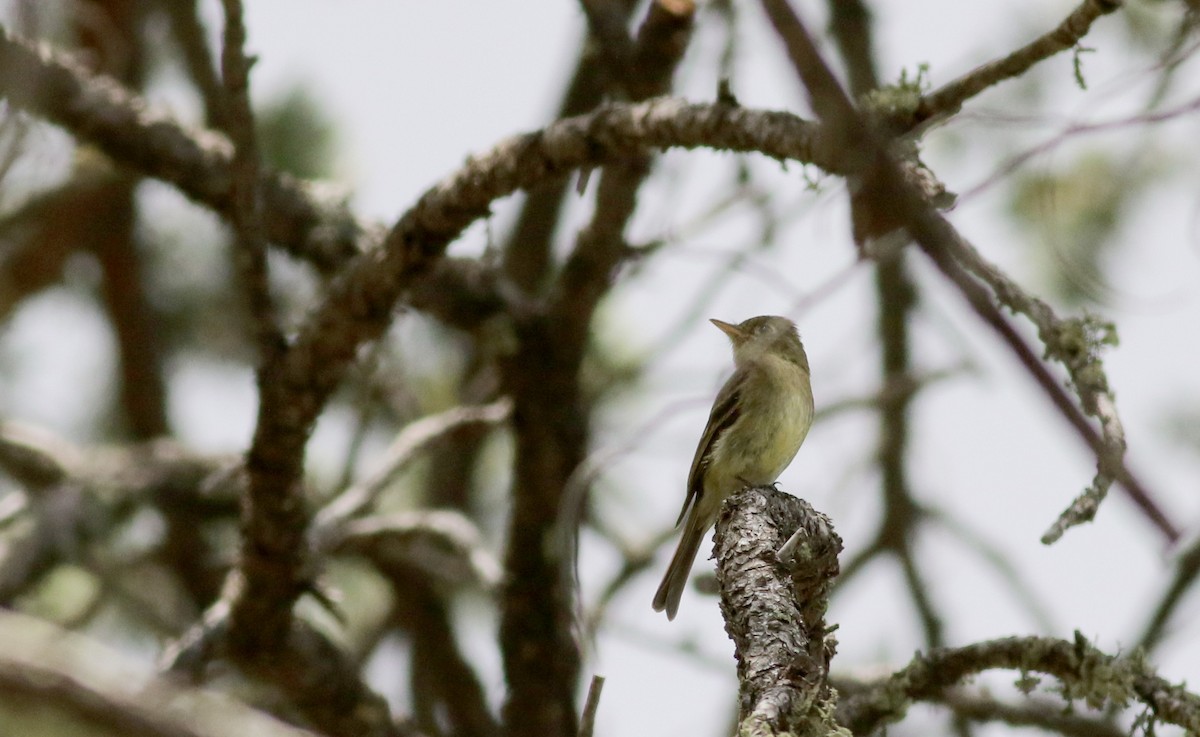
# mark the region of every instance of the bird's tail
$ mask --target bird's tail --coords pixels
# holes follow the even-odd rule
[[[654,597],[653,606],[654,611],[666,611],[669,620],[673,620],[677,613],[681,597],[687,583],[691,569],[703,538],[706,527],[698,527],[695,522],[696,511],[694,507],[686,520],[681,538],[663,579]]]

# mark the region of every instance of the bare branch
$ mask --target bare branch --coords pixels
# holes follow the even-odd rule
[[[1166,635],[1167,626],[1176,610],[1200,575],[1200,540],[1195,540],[1178,552],[1173,576],[1150,615],[1141,635],[1137,641],[1138,646],[1151,650],[1161,643]]]
[[[199,92],[204,104],[207,126],[222,130],[225,116],[224,92],[207,39],[207,31],[199,17],[199,0],[164,0],[161,5],[170,17],[172,34],[179,47],[189,75]]]
[[[137,735],[147,737],[215,737],[232,734],[252,734],[267,737],[313,737],[311,732],[286,725],[229,698],[202,691],[178,688],[159,680],[147,679],[111,651],[83,637],[18,614],[0,613],[0,703],[6,715],[5,728],[15,734],[64,733]]]
[[[244,54],[246,38],[241,0],[223,0],[225,23],[222,64],[224,90],[223,121],[226,133],[235,146],[231,163],[233,204],[231,218],[235,234],[234,260],[247,301],[262,364],[259,376],[260,383],[269,379],[269,367],[284,347],[285,341],[271,300],[267,267],[267,238],[263,220],[263,207],[260,176],[260,160],[254,118],[249,93],[249,71],[254,61]]]
[[[491,737],[499,731],[496,720],[489,708],[483,686],[454,636],[448,598],[465,587],[474,586],[492,592],[503,576],[497,561],[484,545],[478,530],[468,519],[453,511],[403,513],[351,521],[335,548],[338,553],[359,556],[368,561],[388,579],[395,593],[390,625],[405,630],[411,641],[413,715],[418,725],[435,734],[443,716],[450,720],[450,732],[468,737]]]
[[[850,93],[858,99],[880,85],[875,67],[872,33],[872,13],[862,0],[829,0],[830,17],[829,28],[848,72]]]
[[[510,417],[512,406],[507,398],[486,405],[478,406],[456,407],[437,414],[426,416],[406,426],[395,438],[372,473],[364,480],[348,488],[316,514],[313,522],[314,536],[319,540],[371,506],[407,465],[432,442],[464,426],[498,424]]]
[[[599,56],[603,60],[609,84],[619,89],[624,87],[634,76],[634,45],[626,27],[628,16],[624,4],[611,0],[579,0],[588,22],[588,28],[599,48]]]
[[[503,573],[495,555],[487,548],[477,527],[463,515],[449,510],[404,512],[363,518],[349,522],[337,537],[328,540],[328,551],[365,557],[375,562],[382,571],[402,569],[419,573],[430,582],[449,589],[457,589],[467,585],[477,586],[485,590],[494,590],[502,580]]]
[[[513,509],[505,558],[507,576],[501,600],[501,644],[509,690],[503,713],[510,736],[570,736],[577,730],[574,700],[580,654],[574,631],[577,606],[575,587],[575,534],[583,514],[583,495],[566,497],[571,478],[585,458],[588,432],[587,409],[580,383],[580,370],[591,332],[590,325],[597,305],[613,284],[616,270],[630,252],[623,233],[635,209],[640,188],[651,170],[651,158],[640,144],[619,160],[606,164],[597,187],[595,214],[578,236],[575,247],[551,292],[545,313],[518,320],[516,356],[500,363],[505,389],[513,398],[516,451]],[[674,69],[690,39],[694,10],[692,2],[652,1],[636,40],[637,76],[622,81],[629,95],[646,97],[667,92]]]
[[[601,694],[605,680],[602,676],[594,675],[590,684],[580,722],[579,737],[593,737],[595,721],[598,711]]]
[[[541,184],[528,191],[526,200],[505,244],[501,268],[504,274],[517,289],[527,294],[535,294],[544,286],[552,267],[551,257],[554,234],[561,219],[565,198],[570,191],[565,176]],[[604,59],[595,44],[585,44],[555,118],[560,119],[579,115],[595,109],[603,100],[608,90]],[[616,12],[622,13],[622,26],[627,22],[637,4],[634,0],[620,0]]]
[[[1092,718],[1064,712],[1062,705],[1046,700],[1032,700],[1027,704],[1016,704],[999,701],[983,693],[970,693],[957,689],[947,692],[935,701],[945,706],[957,716],[976,722],[996,722],[1012,726],[1026,726],[1035,727],[1067,737],[1127,737],[1131,732],[1102,717]]]

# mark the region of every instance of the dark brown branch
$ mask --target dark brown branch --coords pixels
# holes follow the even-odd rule
[[[726,500],[716,527],[717,578],[726,630],[734,643],[738,666],[740,734],[816,734],[818,725],[832,726],[833,695],[828,684],[828,669],[836,647],[824,619],[842,545],[829,519],[802,500],[768,487],[747,489]],[[787,542],[794,550],[792,559],[780,561],[779,552]]]
[[[163,323],[161,313],[147,293],[143,251],[137,247],[134,192],[138,180],[126,175],[113,176],[108,186],[96,194],[100,200],[94,217],[86,219],[94,235],[91,239],[93,251],[103,270],[103,294],[106,311],[116,337],[119,351],[119,385],[120,407],[130,436],[137,440],[146,440],[168,433],[166,372],[162,335]]]
[[[1174,574],[1150,616],[1140,637],[1137,642],[1138,646],[1151,650],[1160,644],[1166,634],[1166,628],[1177,608],[1200,575],[1200,541],[1193,541],[1188,547],[1178,553]]]
[[[633,77],[625,81],[632,101],[641,101],[666,94],[670,91],[672,78],[691,40],[696,8],[694,0],[654,0],[649,4],[645,16],[636,34],[632,69]]]
[[[904,251],[880,254],[875,267],[875,282],[877,305],[877,331],[881,349],[881,388],[877,402],[880,423],[878,452],[884,508],[875,550],[893,554],[900,565],[925,635],[926,645],[933,647],[943,645],[942,623],[933,606],[926,584],[915,563],[914,541],[924,514],[912,497],[906,465],[910,407],[915,397],[916,391],[896,391],[888,389],[913,385],[910,357],[909,320],[917,300],[916,287],[909,276]],[[851,96],[859,99],[878,86],[872,42],[870,11],[861,0],[830,0],[830,27],[847,71]]]
[[[579,0],[587,19],[589,31],[599,48],[599,55],[607,72],[607,82],[611,87],[622,89],[634,76],[634,45],[626,26],[629,14],[624,3],[613,0]]]
[[[613,284],[616,270],[629,252],[623,233],[636,208],[639,189],[650,172],[651,158],[640,148],[616,163],[606,164],[597,187],[595,215],[581,233],[550,296],[546,313],[519,322],[517,355],[502,361],[503,385],[513,399],[517,450],[512,513],[505,559],[507,578],[501,601],[501,644],[509,691],[503,712],[507,735],[574,737],[576,730],[575,685],[579,675],[579,653],[575,635],[574,534],[583,516],[583,492],[572,498],[563,498],[572,476],[584,459],[587,446],[588,413],[580,383],[580,370],[591,332],[590,325],[597,305]],[[653,1],[636,39],[637,79],[624,79],[626,92],[634,97],[665,93],[690,36],[694,8],[690,2]]]
[[[598,675],[594,675],[590,684],[583,711],[581,715],[578,737],[592,737],[594,733],[595,722],[605,678]]]
[[[448,605],[438,593],[420,583],[398,580],[396,594],[398,599],[397,618],[410,636],[412,665],[410,681],[413,694],[413,715],[417,726],[428,734],[438,734],[443,721],[448,724],[447,733],[460,737],[495,737],[500,731],[498,720],[489,708],[486,692],[468,657],[459,647],[456,641]]]
[[[465,737],[494,737],[500,729],[489,707],[482,683],[455,639],[447,600],[448,594],[473,584],[491,591],[500,579],[500,567],[483,546],[477,529],[463,516],[445,512],[399,514],[356,521],[347,527],[336,547],[337,553],[361,556],[390,581],[395,597],[390,620],[407,634],[411,642],[413,715],[418,726],[430,734],[438,734],[439,717],[443,714],[450,724],[449,734]]]
[[[445,259],[412,291],[410,300],[417,309],[443,308],[434,312],[441,320],[467,330],[475,330],[486,318],[541,294],[553,271],[552,257],[554,238],[562,216],[564,202],[570,190],[566,175],[528,189],[515,224],[506,237],[500,269],[472,260],[456,264],[456,268],[447,268]],[[453,435],[435,451],[435,465],[445,471],[430,477],[428,496],[434,504],[465,508],[476,459],[482,446],[483,434],[479,429],[465,429]],[[606,69],[600,45],[589,40],[582,44],[576,67],[554,119],[566,118],[591,111],[603,101],[608,90]],[[479,347],[471,349],[470,367],[462,379],[463,388],[472,401],[483,401],[495,397],[495,365]],[[631,0],[604,3],[607,13],[619,15],[622,34],[636,3]],[[431,306],[426,300],[437,299]]]
[[[570,190],[565,176],[541,184],[528,191],[526,200],[505,245],[502,267],[504,273],[518,289],[528,294],[538,293],[550,274],[553,238],[560,220],[563,201]],[[593,44],[585,44],[555,119],[561,119],[576,116],[593,110],[603,101],[606,88],[604,66],[600,53]],[[633,0],[623,0],[618,5],[623,17],[622,25],[627,22],[636,4]]]
[[[55,212],[56,218],[76,219],[89,224],[88,237],[78,245],[89,245],[103,270],[103,295],[107,316],[117,340],[119,356],[119,407],[126,426],[122,429],[135,439],[144,440],[167,432],[166,389],[160,336],[162,319],[146,292],[143,267],[144,253],[137,245],[134,193],[139,179],[107,161],[96,163],[100,156],[80,156],[74,171],[93,183],[102,182],[95,190],[92,212]],[[132,88],[140,87],[146,75],[146,54],[141,37],[146,13],[145,8],[123,3],[99,3],[94,7],[104,20],[101,28],[86,20],[86,13],[69,16],[82,53],[92,59],[96,69],[111,75]],[[97,168],[104,173],[97,178]]]
[[[1034,727],[1067,737],[1128,737],[1130,731],[1100,717],[1091,718],[1064,712],[1062,705],[1048,701],[1031,701],[1028,705],[1002,702],[983,694],[973,694],[958,690],[951,690],[935,701],[951,710],[954,715],[976,722],[987,723],[1000,723],[1012,726]]]
[[[224,90],[207,39],[207,30],[198,16],[200,0],[163,0],[160,4],[170,17],[172,35],[178,45],[190,78],[199,92],[204,107],[206,124],[215,129],[223,129],[225,116]]]
[[[234,146],[232,162],[232,201],[231,220],[234,231],[234,263],[246,298],[260,356],[261,368],[258,375],[259,384],[268,379],[270,366],[284,347],[284,340],[271,299],[267,266],[267,238],[263,220],[263,207],[260,176],[260,157],[249,91],[249,74],[253,61],[244,54],[246,32],[243,21],[243,10],[240,0],[222,0],[225,18],[221,60],[224,90],[222,119],[225,131]]]
[[[863,0],[829,0],[830,16],[829,27],[848,73],[848,85],[851,95],[856,99],[879,86],[878,76],[876,71],[872,37],[872,14]]]
[[[1024,675],[1037,673],[1055,677],[1060,681],[1063,695],[1069,700],[1081,700],[1095,710],[1109,705],[1123,707],[1135,699],[1146,705],[1158,720],[1181,726],[1192,732],[1200,730],[1200,697],[1168,682],[1154,674],[1144,660],[1136,655],[1124,658],[1104,654],[1078,635],[1074,642],[1040,637],[1009,638],[984,642],[960,648],[940,649],[918,655],[913,662],[884,681],[843,699],[838,711],[838,721],[856,734],[868,734],[885,724],[899,721],[913,702],[941,700],[946,692],[964,680],[989,670],[1000,669],[1018,670]]]
[[[794,70],[808,93],[811,105],[819,118],[826,124],[845,125],[843,144],[851,147],[867,134],[866,125],[855,112],[853,104],[821,57],[807,30],[786,0],[761,0],[761,3],[785,48]],[[856,160],[854,174],[868,162]]]
[[[261,359],[257,377],[260,400],[256,432],[245,462],[249,482],[243,504],[242,532],[235,591],[229,615],[228,635],[231,654],[242,660],[268,658],[283,645],[291,628],[291,606],[307,584],[306,510],[299,477],[278,481],[279,465],[269,427],[284,408],[267,399],[275,394],[269,391],[279,377],[287,349],[270,296],[266,256],[267,248],[259,174],[259,157],[249,94],[249,61],[244,54],[245,33],[240,0],[223,0],[225,19],[222,68],[225,89],[224,108],[227,133],[233,142],[231,218],[235,233],[234,259],[247,302]]]

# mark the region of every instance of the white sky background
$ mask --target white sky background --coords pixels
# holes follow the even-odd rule
[[[364,217],[393,220],[426,188],[503,137],[543,125],[552,115],[575,59],[584,19],[571,0],[384,1],[380,0],[249,0],[250,51],[260,56],[251,81],[260,99],[299,80],[310,85],[338,126],[339,174]],[[1071,531],[1050,549],[1037,542],[1042,532],[1092,477],[1088,453],[1017,365],[919,256],[912,260],[927,301],[913,326],[915,368],[936,371],[967,360],[981,375],[948,380],[917,396],[909,471],[917,498],[951,514],[1010,557],[1050,610],[1055,635],[1069,638],[1076,627],[1110,653],[1133,640],[1171,571],[1159,537],[1116,491],[1092,525]],[[1123,343],[1105,357],[1130,441],[1130,461],[1178,524],[1189,527],[1198,514],[1197,458],[1164,440],[1162,413],[1179,405],[1196,406],[1200,390],[1194,335],[1200,319],[1200,253],[1195,181],[1191,190],[1168,189],[1129,223],[1111,271],[1117,286],[1111,311]],[[759,161],[760,181],[801,213],[777,243],[726,284],[704,315],[736,321],[755,314],[782,313],[796,316],[809,351],[818,406],[870,392],[877,372],[871,271],[858,267],[829,295],[796,312],[796,301],[843,274],[853,259],[840,184],[826,179],[820,193],[805,192],[800,170]],[[584,670],[608,676],[598,722],[598,734],[722,734],[735,699],[734,665],[714,599],[687,593],[675,623],[651,611],[649,602],[667,556],[619,598]],[[675,520],[691,455],[714,391],[730,368],[726,340],[701,319],[647,377],[647,391],[619,402],[601,418],[596,450],[627,444],[631,432],[648,432],[597,485],[602,515],[622,521],[630,540],[645,540]],[[730,157],[673,153],[661,165],[686,185],[671,194],[650,191],[630,233],[633,242],[668,236],[674,241],[610,299],[597,324],[607,335],[620,326],[624,350],[649,353],[685,312],[723,254],[757,242],[749,217],[732,217],[697,235],[681,229],[731,185]],[[880,73],[886,81],[927,62],[936,86],[1061,21],[1072,3],[923,1],[875,4]],[[846,467],[867,468],[876,442],[874,417],[859,414],[819,423],[780,484],[832,515],[851,555],[866,543],[880,512],[875,472],[844,476]],[[1120,22],[1109,17],[1086,39],[1088,93],[1073,87],[1069,55],[1036,70],[1055,92],[1053,99],[1002,112],[1039,117],[1026,133],[1029,145],[1048,140],[1067,121],[1108,120],[1136,110],[1152,80],[1142,67],[1131,71]],[[940,531],[924,536],[918,549],[952,645],[1038,630],[994,572],[960,542]],[[839,666],[902,665],[921,644],[911,603],[891,565],[881,560],[837,596],[828,619],[841,625]],[[185,434],[207,447],[239,448],[249,435],[248,376],[236,380],[192,368],[177,376],[172,416]],[[733,84],[742,105],[804,110],[797,83],[750,2]],[[1002,186],[961,203],[950,219],[989,256],[1034,287],[1024,234],[1003,220]],[[932,135],[925,158],[953,191],[965,191],[990,177],[1002,160],[976,129],[958,125]],[[1166,677],[1200,683],[1200,603],[1190,596],[1174,617],[1172,640],[1155,655]],[[713,34],[700,33],[681,87],[692,99],[712,99],[716,81]],[[616,564],[606,544],[585,538],[581,556],[585,596],[594,596]],[[70,403],[31,408],[12,387],[0,399],[11,413],[70,428]],[[33,315],[25,311],[1,338],[7,348],[47,349]],[[1165,145],[1196,140],[1195,117],[1155,128]],[[71,370],[49,356],[58,369],[23,371],[24,380],[71,384]],[[492,695],[503,696],[497,655],[481,653]],[[1047,168],[1069,163],[1076,148],[1065,146],[1031,164]],[[487,231],[476,225],[452,253],[480,250]],[[823,28],[824,3],[798,3],[813,28]],[[1200,92],[1194,63],[1182,79],[1180,99]],[[396,673],[380,667],[381,689],[392,698]],[[479,631],[472,652],[495,648],[489,632]],[[998,113],[992,95],[967,108]],[[671,645],[692,642],[700,655],[680,655]],[[239,416],[214,417],[212,407],[237,407]],[[1121,139],[1115,135],[1085,139],[1083,146]],[[497,233],[512,214],[497,207]],[[236,398],[211,401],[233,383]],[[463,617],[480,624],[468,606]]]

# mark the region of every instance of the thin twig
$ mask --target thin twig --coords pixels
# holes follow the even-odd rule
[[[1129,737],[1130,731],[1102,718],[1092,718],[1076,715],[1064,710],[1061,704],[1039,700],[1026,704],[1016,704],[1003,702],[982,693],[970,693],[960,690],[952,690],[930,701],[944,705],[956,715],[974,722],[991,722],[1014,726],[1030,726],[1067,737]]]
[[[234,145],[232,172],[232,219],[236,242],[234,257],[243,290],[248,302],[259,348],[261,365],[265,368],[275,361],[285,344],[270,295],[266,253],[267,247],[266,230],[263,221],[263,199],[261,190],[259,153],[254,118],[249,96],[249,71],[255,61],[244,54],[246,31],[243,22],[241,0],[222,0],[225,14],[224,40],[221,59],[224,90],[223,121],[226,132]]]
[[[415,458],[429,444],[462,427],[473,425],[493,425],[504,421],[511,414],[512,402],[505,398],[486,405],[457,407],[414,421],[402,429],[377,463],[374,471],[362,481],[349,487],[316,514],[313,521],[314,535],[319,539],[372,505],[380,495]]]
[[[1151,650],[1161,643],[1166,633],[1166,628],[1177,608],[1200,575],[1200,540],[1196,540],[1178,554],[1175,566],[1175,572],[1149,618],[1137,642],[1137,646]]]
[[[604,676],[593,675],[580,720],[579,737],[592,737],[594,730],[601,694],[605,680]]]
[[[988,88],[1005,80],[1019,77],[1036,64],[1059,53],[1076,47],[1097,19],[1119,9],[1122,3],[1118,0],[1084,0],[1057,27],[1008,55],[980,66],[923,97],[917,107],[913,121],[924,126],[957,113],[966,101]]]
[[[207,30],[199,16],[200,0],[164,0],[161,4],[169,15],[172,35],[179,47],[189,76],[199,92],[204,105],[206,124],[217,129],[224,128],[225,112],[225,94],[207,40]]]

